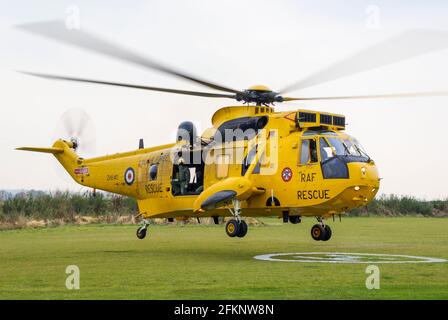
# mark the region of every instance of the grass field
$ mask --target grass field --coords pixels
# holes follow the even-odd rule
[[[273,262],[253,260],[254,255],[281,252],[306,252],[317,251],[400,254],[442,258],[448,259],[448,219],[406,217],[402,218],[346,218],[341,222],[330,222],[334,236],[329,242],[314,242],[310,236],[310,229],[316,220],[309,218],[297,225],[283,224],[277,219],[265,219],[266,226],[249,227],[249,233],[244,239],[229,238],[225,235],[223,226],[205,225],[151,225],[146,239],[138,240],[135,236],[136,226],[102,225],[71,226],[54,228],[13,230],[0,232],[0,299],[360,299],[448,299],[448,263],[396,264],[379,264],[381,275],[381,290],[367,290],[365,286],[365,264],[333,264]],[[66,265],[77,265],[80,269],[80,290],[66,290]]]

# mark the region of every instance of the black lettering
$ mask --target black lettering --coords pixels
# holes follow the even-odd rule
[[[118,175],[116,174],[114,175],[107,175],[106,178],[107,181],[111,181],[118,180]]]
[[[152,183],[154,184],[149,184],[145,185],[145,189],[146,193],[151,194],[156,193],[163,192],[162,189],[162,183]]]
[[[301,182],[305,182],[305,174],[301,173],[300,174],[301,178]]]
[[[329,191],[328,189],[326,190],[303,190],[297,191],[297,198],[301,200],[321,199],[330,199]]]

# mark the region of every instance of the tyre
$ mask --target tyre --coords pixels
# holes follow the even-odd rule
[[[238,221],[233,219],[227,222],[225,227],[227,235],[230,237],[234,237],[238,235],[240,231],[240,227]]]
[[[311,229],[311,235],[314,240],[318,241],[323,239],[325,235],[325,231],[324,227],[323,227],[319,224],[315,224]]]
[[[332,235],[332,231],[330,227],[331,226],[325,225],[324,229],[325,231],[324,236],[322,240],[324,241],[328,241],[331,237]]]
[[[136,235],[138,239],[144,239],[146,237],[147,229],[142,226],[137,229]]]
[[[289,222],[293,224],[297,224],[301,222],[301,220],[300,216],[289,216]]]
[[[239,232],[237,236],[241,238],[245,236],[246,235],[248,230],[248,226],[246,222],[243,220],[241,220],[239,226]]]

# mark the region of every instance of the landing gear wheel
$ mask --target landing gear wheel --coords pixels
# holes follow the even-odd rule
[[[144,239],[146,237],[147,229],[145,226],[142,226],[137,229],[136,234],[138,239]]]
[[[232,219],[227,222],[225,227],[227,235],[230,237],[234,237],[239,235],[240,231],[240,224],[237,220],[233,219]],[[247,233],[247,230],[246,231]]]
[[[248,226],[246,222],[243,220],[241,220],[239,224],[239,231],[237,235],[237,236],[241,238],[245,236],[246,235],[248,230]]]
[[[293,224],[297,224],[301,222],[301,220],[300,216],[289,216],[289,222]]]
[[[332,235],[332,231],[330,227],[331,226],[325,225],[324,229],[325,231],[324,235],[322,240],[324,241],[328,241],[331,237]]]
[[[324,237],[326,232],[324,228],[321,224],[315,224],[311,229],[311,235],[313,239],[317,241],[322,240],[323,240]]]

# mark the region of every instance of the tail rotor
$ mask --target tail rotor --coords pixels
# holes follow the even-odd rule
[[[95,153],[96,147],[96,130],[92,119],[84,109],[80,108],[71,108],[63,113],[55,130],[54,135],[54,140],[61,139],[73,142],[73,149],[83,155],[91,156]]]

